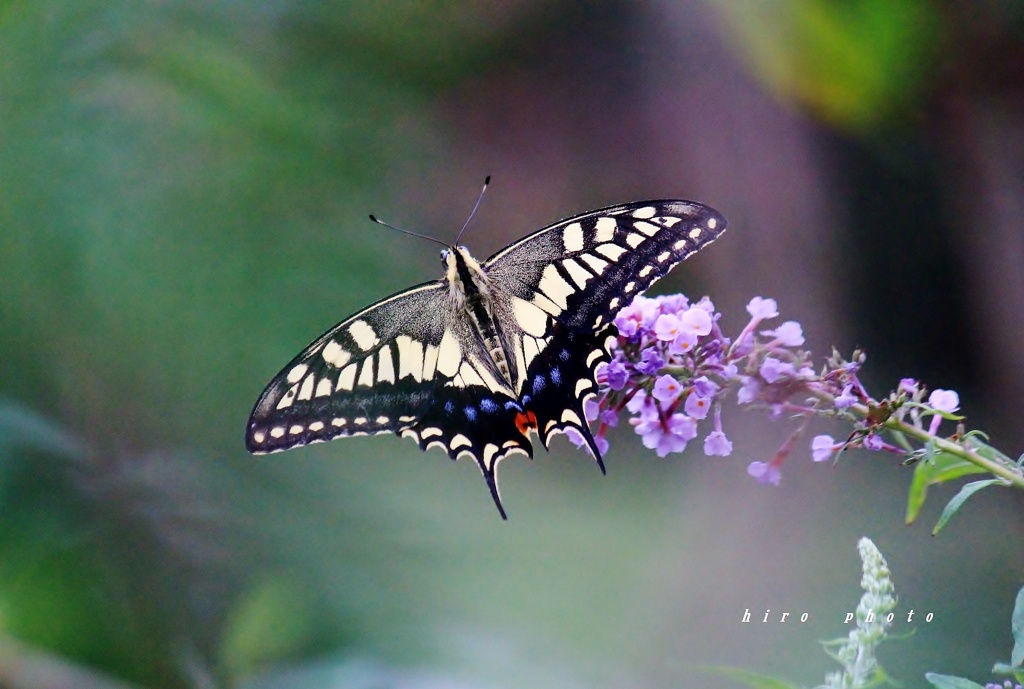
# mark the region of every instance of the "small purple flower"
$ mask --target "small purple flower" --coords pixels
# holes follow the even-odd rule
[[[912,396],[918,391],[918,384],[916,380],[912,378],[902,378],[898,386],[898,390]]]
[[[602,423],[610,427],[614,427],[617,426],[619,419],[619,414],[613,409],[609,409],[602,411],[599,418]]]
[[[598,435],[594,437],[595,444],[600,454],[604,455],[608,452],[609,446],[609,441],[602,435]]]
[[[929,396],[928,402],[930,406],[940,411],[951,413],[959,410],[959,395],[954,391],[950,390],[936,389]]]
[[[753,402],[757,397],[760,391],[760,382],[756,377],[750,376],[743,376],[741,379],[742,383],[740,388],[737,393],[737,402],[740,404],[747,404]]]
[[[684,410],[686,414],[695,419],[700,420],[705,419],[711,407],[711,398],[702,396],[695,390],[688,395],[684,405]]]
[[[687,354],[695,348],[698,342],[698,335],[694,332],[687,330],[682,330],[676,338],[671,343],[668,348],[669,354]]]
[[[724,378],[728,379],[732,379],[736,377],[738,373],[738,368],[736,364],[732,363],[728,363],[722,367],[721,373]]]
[[[731,454],[733,447],[732,442],[727,438],[723,432],[719,430],[714,430],[705,438],[704,445],[704,451],[707,456],[727,456]]]
[[[682,328],[699,336],[703,336],[707,335],[711,332],[712,324],[711,316],[707,310],[699,305],[692,307],[682,314],[680,320]]]
[[[747,474],[756,479],[758,483],[765,485],[771,484],[776,486],[780,485],[781,479],[781,472],[779,468],[769,463],[758,461],[754,461],[748,467]]]
[[[834,403],[836,410],[845,410],[853,405],[857,402],[857,398],[852,392],[853,384],[847,384],[843,389],[840,395],[836,396]]]
[[[959,409],[959,398],[957,392],[950,390],[936,389],[929,395],[928,404],[937,410],[944,412],[951,413]],[[942,421],[942,416],[938,414],[934,414],[930,423],[929,430],[929,435],[935,435]]]
[[[762,331],[762,335],[768,336],[774,338],[775,344],[787,347],[794,347],[802,345],[805,341],[800,324],[794,321],[787,321],[777,328],[772,330]]]
[[[675,315],[670,313],[666,313],[658,316],[654,326],[654,331],[657,339],[664,341],[673,341],[682,331],[683,325],[680,319]]]
[[[836,444],[833,438],[828,435],[818,435],[813,438],[811,445],[813,461],[818,462],[829,460],[836,448]]]
[[[715,314],[715,308],[713,303],[708,296],[704,295],[695,305],[695,306],[704,310],[711,314]]]
[[[634,365],[635,369],[643,375],[653,376],[657,374],[666,363],[655,347],[647,347],[641,353],[641,360]]]
[[[629,376],[629,372],[625,364],[619,359],[615,359],[606,365],[604,369],[604,374],[608,387],[612,390],[617,391],[621,390],[626,386]]]
[[[786,376],[792,376],[795,372],[793,365],[789,363],[781,361],[773,357],[769,356],[765,358],[759,371],[760,375],[767,383],[771,384]]]
[[[696,392],[703,397],[713,397],[719,389],[719,386],[705,376],[701,376],[691,381]]]
[[[761,320],[773,318],[779,315],[777,309],[777,304],[774,299],[758,297],[754,297],[748,304],[746,308],[751,317],[757,320]]]
[[[680,313],[689,308],[689,300],[685,295],[679,294],[673,295],[666,295],[659,298],[660,304],[661,313]]]
[[[666,404],[674,402],[681,394],[683,389],[681,384],[673,376],[665,374],[659,377],[655,383],[652,393],[653,397]]]
[[[646,414],[649,410],[654,408],[654,404],[651,398],[647,394],[643,389],[637,391],[635,395],[626,403],[626,408],[631,414],[642,415]]]
[[[584,417],[588,421],[593,421],[597,419],[600,413],[600,406],[596,398],[590,398],[583,402]]]
[[[636,430],[641,435],[644,446],[650,449],[655,449],[659,457],[663,457],[672,452],[683,452],[689,440],[693,439],[697,433],[695,421],[687,416],[676,413],[666,420],[667,429],[658,420],[643,422],[637,425]]]
[[[874,433],[870,433],[862,440],[862,446],[866,449],[872,451],[878,451],[883,449],[885,444],[882,438],[878,435]]]

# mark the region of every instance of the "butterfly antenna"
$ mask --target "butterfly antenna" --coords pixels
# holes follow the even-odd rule
[[[483,186],[472,210],[455,240],[454,244],[458,245],[462,235],[470,223],[480,205],[485,192],[490,182],[491,178],[489,174],[485,179]]]
[[[448,246],[442,241],[432,237],[407,230],[397,227],[379,219],[374,215],[370,213],[369,219],[376,223],[401,233],[434,242],[446,247]]]

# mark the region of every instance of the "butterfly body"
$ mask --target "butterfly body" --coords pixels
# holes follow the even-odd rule
[[[686,201],[648,201],[602,209],[561,221],[516,242],[481,263],[460,245],[442,251],[444,276],[379,301],[331,328],[299,354],[265,389],[248,420],[245,445],[253,453],[272,452],[343,436],[391,432],[413,438],[424,450],[437,445],[454,459],[467,453],[477,461],[501,515],[506,517],[497,490],[496,469],[499,460],[517,452],[533,457],[529,434],[536,431],[546,448],[552,435],[573,428],[583,437],[603,472],[600,454],[584,418],[583,401],[597,392],[595,369],[608,358],[605,340],[615,332],[611,324],[615,314],[676,264],[724,232],[725,220],[710,207]]]

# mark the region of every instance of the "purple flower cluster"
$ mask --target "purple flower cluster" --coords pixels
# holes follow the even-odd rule
[[[703,449],[707,456],[728,456],[733,445],[722,429],[721,400],[734,389],[738,404],[766,407],[773,419],[786,415],[800,419],[799,427],[769,460],[749,463],[747,473],[761,483],[779,485],[782,466],[812,416],[844,417],[854,422],[854,432],[843,442],[821,434],[811,441],[812,459],[822,462],[851,447],[906,454],[908,450],[885,441],[880,433],[890,415],[908,416],[920,428],[922,416],[933,415],[929,431],[933,436],[943,418],[951,418],[960,403],[954,391],[934,390],[925,405],[923,388],[913,379],[905,379],[891,396],[879,403],[868,396],[857,376],[865,357],[857,351],[849,363],[834,352],[820,373],[813,370],[808,353],[800,349],[805,340],[800,324],[792,320],[770,329],[762,329],[762,322],[779,317],[775,300],[756,296],[746,306],[751,319],[734,339],[725,336],[719,326],[721,315],[706,296],[694,304],[681,294],[654,298],[638,297],[613,320],[619,334],[611,350],[611,361],[598,369],[599,395],[585,406],[587,420],[598,423],[594,438],[601,453],[608,449],[607,430],[617,425],[623,412],[646,448],[655,450],[659,457],[684,450],[699,434],[699,423],[710,418],[711,429],[703,438]],[[584,439],[570,431],[569,439],[582,447]]]

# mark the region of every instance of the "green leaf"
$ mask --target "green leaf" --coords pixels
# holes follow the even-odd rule
[[[754,689],[798,689],[798,685],[766,675],[742,669],[723,666],[704,666],[696,669],[713,674],[722,675]]]
[[[926,673],[925,677],[931,684],[939,689],[984,689],[983,686],[965,678],[934,673]]]
[[[917,517],[926,499],[928,487],[954,480],[963,476],[980,473],[987,473],[984,469],[955,455],[944,452],[936,447],[933,441],[926,444],[926,456],[916,464],[914,475],[909,489],[906,519],[906,524],[911,524]]]
[[[932,535],[937,535],[949,520],[971,495],[984,488],[993,485],[1002,485],[1004,482],[1000,479],[988,479],[972,482],[964,485],[958,493],[948,502],[935,526],[932,531]]]
[[[1015,666],[1019,666],[1024,665],[1024,588],[1022,588],[1017,595],[1011,622],[1011,628],[1014,639],[1014,645],[1011,657],[1011,663]]]

